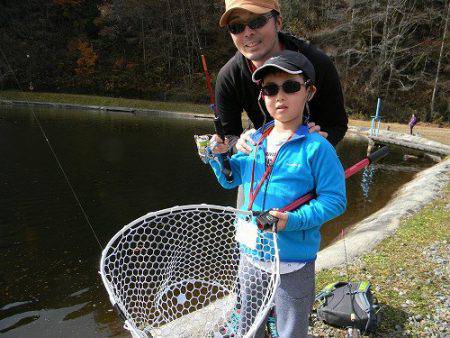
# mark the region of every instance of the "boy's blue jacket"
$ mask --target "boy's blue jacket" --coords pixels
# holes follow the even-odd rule
[[[307,262],[315,259],[320,245],[320,227],[326,222],[342,214],[346,207],[346,194],[344,170],[334,148],[327,140],[317,133],[309,133],[307,126],[301,125],[291,139],[283,145],[280,149],[269,178],[265,181],[253,204],[252,211],[268,210],[274,208],[282,208],[310,191],[315,191],[317,197],[298,209],[288,213],[288,220],[285,230],[278,232],[278,246],[281,261]],[[260,145],[255,158],[255,147],[249,155],[239,152],[230,158],[230,162],[233,175],[233,181],[229,183],[221,171],[222,163],[219,156],[209,162],[213,169],[221,185],[225,188],[230,189],[242,184],[244,192],[244,202],[242,209],[247,210],[248,204],[253,161],[256,157],[254,180],[254,190],[259,182],[265,170],[265,160],[266,138]],[[272,125],[273,120],[257,131],[253,136],[255,143],[259,140],[263,131]]]

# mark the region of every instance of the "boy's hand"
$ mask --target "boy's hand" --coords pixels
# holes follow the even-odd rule
[[[252,151],[252,146],[250,145],[256,145],[256,143],[252,140],[251,135],[257,130],[253,129],[250,129],[241,134],[241,135],[239,139],[236,144],[236,149],[241,152],[248,154]]]
[[[228,145],[228,141],[229,140],[225,139],[225,142],[216,134],[211,137],[210,144],[212,152],[215,154],[225,153],[228,152],[229,147]]]
[[[321,131],[321,127],[313,122],[310,122],[308,123],[309,133],[317,132],[321,135],[326,138],[328,137],[328,133],[323,131]]]
[[[286,227],[286,226],[288,219],[288,214],[285,212],[281,212],[276,210],[272,210],[268,212],[270,213],[270,214],[279,219],[277,223],[277,230],[279,231],[283,231]]]

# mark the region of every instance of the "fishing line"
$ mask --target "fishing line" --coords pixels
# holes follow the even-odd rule
[[[347,284],[349,292],[351,307],[352,312],[350,318],[353,323],[356,319],[356,315],[354,305],[355,298],[354,300],[354,294],[352,291],[350,279],[347,250],[346,246],[345,237],[345,229],[342,229],[341,232],[343,242],[344,250],[345,264],[347,279]]]
[[[202,54],[203,56],[203,49],[202,49],[200,41],[199,36],[195,22],[193,14],[192,6],[193,7],[190,0],[188,0],[188,5],[191,18],[192,23],[193,25],[194,31],[198,44],[201,56]]]
[[[0,52],[6,64],[9,68],[13,76],[17,86],[19,90],[23,93],[25,100],[29,106],[31,106],[31,111],[34,118],[54,158],[57,163],[60,170],[63,175],[65,180],[71,191],[73,196],[82,212],[82,213],[94,236],[101,250],[104,250],[97,235],[85,210],[81,202],[62,165],[41,123],[37,115],[34,110],[34,107],[30,103],[28,96],[24,91],[21,86],[19,82],[15,72],[8,61],[8,60],[0,45]]]

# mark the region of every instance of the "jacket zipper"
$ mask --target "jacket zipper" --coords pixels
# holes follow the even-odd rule
[[[275,166],[272,170],[272,171],[267,179],[265,186],[264,194],[263,199],[263,204],[261,210],[264,210],[265,208],[265,203],[266,195],[269,183],[271,179],[271,177],[275,168]],[[307,240],[306,239],[306,235],[305,230],[301,230],[302,232],[303,241]],[[281,146],[279,150],[280,152],[282,147],[283,147],[289,142],[293,141],[294,140],[290,140],[281,145]],[[264,161],[264,165],[266,162],[266,154],[263,148]],[[267,142],[266,140],[266,144],[267,146]]]

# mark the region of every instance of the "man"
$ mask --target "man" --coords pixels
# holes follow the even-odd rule
[[[347,130],[348,119],[345,111],[342,91],[337,71],[328,56],[307,42],[286,33],[281,32],[282,22],[278,0],[225,0],[225,11],[220,20],[220,27],[227,26],[237,50],[236,54],[223,66],[219,73],[216,84],[216,104],[226,134],[240,136],[243,131],[242,116],[244,109],[256,129],[271,118],[267,113],[263,113],[258,102],[259,86],[252,82],[252,73],[268,59],[284,49],[297,51],[305,55],[311,62],[316,70],[316,81],[317,93],[309,103],[310,117],[310,131],[319,131],[331,144],[336,145],[344,136]],[[238,150],[248,153],[250,149],[246,142],[252,142],[248,133],[242,136],[237,145]]]
[[[286,33],[281,32],[282,20],[278,0],[225,0],[225,11],[220,20],[220,27],[226,26],[237,49],[236,54],[223,66],[218,75],[216,83],[216,103],[219,115],[226,135],[241,136],[235,146],[238,150],[248,154],[251,150],[250,144],[254,144],[251,138],[251,131],[243,134],[242,113],[244,109],[255,128],[259,128],[267,121],[272,120],[268,113],[262,111],[259,99],[260,88],[258,84],[252,81],[252,74],[256,69],[264,64],[266,60],[286,49],[300,52],[308,58],[315,68],[315,85],[317,90],[313,98],[308,98],[309,102],[306,108],[309,112],[310,132],[318,131],[334,146],[343,138],[347,130],[348,119],[345,111],[342,91],[338,74],[333,64],[327,55],[307,42]],[[242,188],[238,193],[237,208],[241,207],[243,200]],[[270,317],[269,322],[274,320]]]

